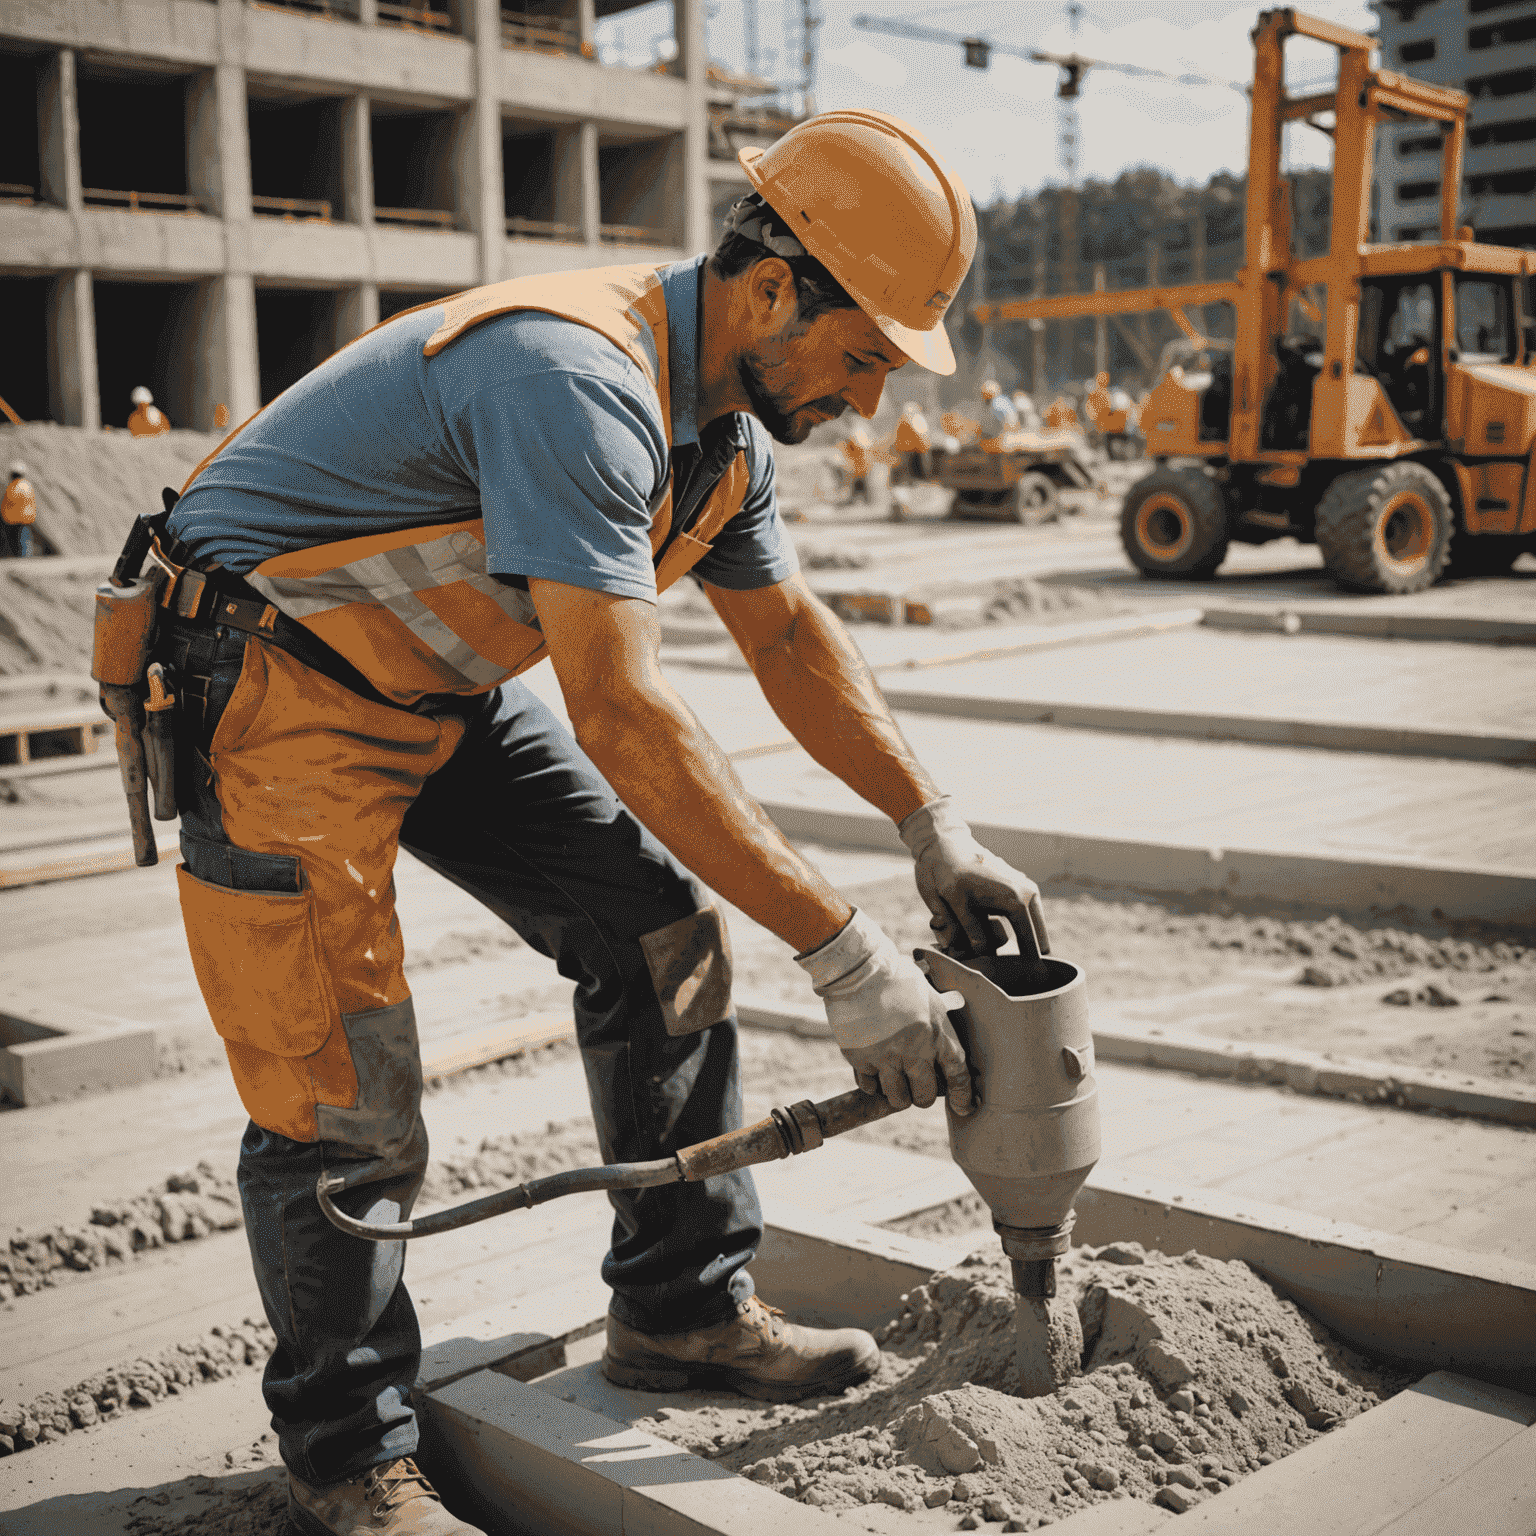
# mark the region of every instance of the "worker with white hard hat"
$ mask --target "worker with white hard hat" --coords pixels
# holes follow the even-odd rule
[[[131,400],[135,408],[128,419],[127,428],[134,437],[157,436],[171,431],[170,423],[164,415],[153,403],[153,395],[146,386],[136,386],[131,393]]]

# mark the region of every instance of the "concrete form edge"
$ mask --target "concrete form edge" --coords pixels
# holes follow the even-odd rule
[[[1282,1087],[1320,1096],[1349,1098],[1413,1109],[1435,1109],[1512,1125],[1536,1126],[1536,1088],[1363,1059],[1335,1056],[1294,1047],[1223,1040],[1168,1031],[1159,1026],[1141,1026],[1118,1020],[1108,1026],[1093,1024],[1095,1054],[1104,1061]],[[780,1003],[764,1004],[738,999],[737,1016],[741,1024],[793,1033],[803,1038],[832,1038],[821,1012]]]
[[[1437,921],[1480,921],[1509,927],[1536,928],[1536,873],[1473,867],[1442,866],[1408,858],[1357,860],[1274,850],[1201,847],[977,822],[971,827],[978,840],[1038,881],[1157,893],[1272,900],[1376,917],[1420,916]],[[903,849],[893,825],[883,816],[764,800],[761,806],[789,839],[897,852]]]

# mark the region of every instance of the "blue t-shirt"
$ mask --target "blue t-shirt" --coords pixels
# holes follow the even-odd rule
[[[174,509],[168,527],[204,563],[215,561],[242,576],[275,555],[368,535],[484,517],[488,572],[498,576],[540,578],[655,601],[656,591],[648,530],[671,473],[661,402],[653,385],[619,346],[585,325],[541,312],[518,311],[477,324],[432,359],[421,348],[443,320],[440,306],[394,320],[327,360],[276,399],[208,465]],[[743,416],[751,483],[744,503],[694,570],[715,586],[742,591],[772,585],[799,569],[776,507],[773,450],[757,419]],[[674,447],[698,443],[696,415],[701,257],[664,270]]]

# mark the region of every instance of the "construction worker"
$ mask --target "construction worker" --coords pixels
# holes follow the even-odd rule
[[[779,715],[810,752],[891,818],[908,846],[939,942],[968,953],[989,947],[989,911],[1045,931],[1036,886],[982,847],[906,743],[848,634],[805,584],[776,511],[771,437],[792,444],[848,409],[872,417],[889,371],[910,359],[942,375],[955,367],[942,320],[975,251],[968,193],[919,133],[886,114],[846,110],[813,118],[740,157],[750,183],[712,257],[515,279],[406,311],[339,351],[281,395],[203,461],[161,527],[158,555],[177,571],[155,650],[176,693],[181,905],[196,973],[249,1115],[238,1174],[254,1267],[277,1342],[262,1384],[290,1477],[292,1521],[307,1536],[467,1536],[414,1466],[419,1329],[402,1279],[405,1244],[366,1244],[329,1226],[314,1197],[322,1170],[346,1174],[345,1210],[388,1222],[408,1211],[427,1166],[417,1034],[391,880],[399,845],[487,906],[575,982],[574,1017],[604,1160],[653,1160],[739,1125],[741,1098],[727,936],[709,889],[770,929],[796,953],[860,1086],[893,1102],[972,1108],[970,1075],[941,998],[913,963],[779,834],[658,666],[657,593],[695,572]],[[603,1371],[640,1390],[710,1384],[781,1402],[848,1386],[876,1370],[880,1351],[866,1332],[794,1326],[756,1299],[748,1268],[763,1227],[748,1174],[614,1193],[616,1220],[602,1275],[612,1290]],[[563,693],[571,731],[515,677],[547,655]]]
[[[981,392],[984,405],[984,415],[981,431],[980,444],[985,452],[1002,453],[1008,434],[1018,431],[1019,421],[1011,401],[995,380],[989,379],[982,384]]]
[[[869,477],[875,465],[874,444],[869,428],[863,420],[855,420],[839,446],[847,464],[850,482],[848,502],[861,501],[867,505],[870,500]]]
[[[8,558],[26,558],[34,553],[35,539],[32,526],[36,520],[36,496],[24,463],[17,461],[10,463],[8,483],[0,503],[0,536],[3,540],[3,555]]]
[[[170,431],[172,426],[162,412],[154,406],[152,393],[147,387],[140,386],[133,388],[130,398],[135,408],[128,419],[127,428],[134,437],[157,436]]]
[[[917,402],[908,400],[902,407],[902,413],[895,430],[894,449],[901,458],[907,477],[914,481],[927,480],[929,473],[928,457],[932,440],[930,428]]]
[[[1072,401],[1064,395],[1059,395],[1050,404],[1043,414],[1044,425],[1048,431],[1055,432],[1074,430],[1078,427],[1078,417]]]
[[[1027,392],[1021,388],[1013,391],[1012,402],[1021,431],[1038,434],[1042,428],[1041,420],[1032,398]]]

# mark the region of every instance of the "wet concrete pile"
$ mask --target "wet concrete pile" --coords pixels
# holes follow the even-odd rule
[[[168,1396],[175,1396],[208,1382],[225,1378],[240,1370],[263,1367],[276,1341],[266,1321],[246,1318],[236,1325],[216,1326],[198,1339],[106,1370],[63,1390],[43,1394],[25,1403],[0,1402],[0,1455],[9,1455],[121,1417],[132,1411],[151,1408]]]
[[[875,1380],[838,1398],[767,1410],[723,1398],[659,1413],[644,1424],[797,1501],[835,1509],[882,1503],[913,1513],[940,1509],[963,1530],[1001,1519],[1006,1530],[1033,1530],[1096,1503],[1132,1497],[1181,1512],[1382,1400],[1406,1384],[1343,1346],[1240,1261],[1215,1261],[1193,1252],[1173,1259],[1127,1243],[1076,1251],[1060,1263],[1060,1289],[1078,1308],[1084,1331],[1084,1373],[1050,1396],[1025,1400],[1014,1395],[1014,1298],[1002,1255],[981,1251],[913,1291],[881,1339],[886,1358]]]
[[[93,1270],[169,1244],[191,1241],[242,1225],[239,1197],[232,1179],[222,1176],[205,1160],[194,1169],[170,1174],[161,1186],[131,1199],[95,1206],[87,1224],[12,1235],[0,1257],[0,1296],[20,1297],[57,1283],[66,1274]]]

